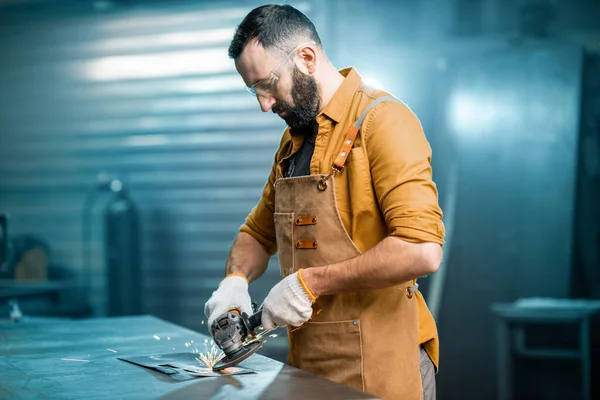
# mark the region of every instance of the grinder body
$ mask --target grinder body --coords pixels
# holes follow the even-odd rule
[[[225,353],[225,357],[212,368],[218,371],[235,365],[244,360],[257,351],[262,345],[261,341],[244,344],[256,335],[255,329],[261,325],[262,310],[250,316],[245,313],[240,314],[237,310],[233,310],[222,315],[215,320],[211,326],[211,333],[216,344]]]

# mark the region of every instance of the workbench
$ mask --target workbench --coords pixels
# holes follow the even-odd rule
[[[80,320],[42,319],[23,320],[17,323],[0,322],[0,399],[81,399],[144,399],[153,398],[176,399],[325,399],[329,400],[346,399],[375,399],[370,395],[305,372],[258,354],[252,356],[239,365],[257,372],[252,374],[214,377],[198,377],[183,381],[174,379],[168,375],[119,360],[118,357],[126,357],[187,351],[185,343],[203,343],[207,336],[151,316],[104,318]]]

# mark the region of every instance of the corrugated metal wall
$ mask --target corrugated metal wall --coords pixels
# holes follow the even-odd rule
[[[143,311],[200,330],[204,303],[222,278],[229,247],[245,217],[258,200],[285,125],[275,115],[261,113],[255,98],[246,93],[226,51],[236,25],[258,3],[247,1],[232,7],[218,1],[192,6],[188,3],[162,2],[151,7],[105,8],[112,3],[96,2],[97,13],[75,7],[52,12],[52,4],[41,10],[0,10],[0,58],[0,210],[11,213],[11,233],[35,233],[49,241],[54,261],[79,271],[89,267],[93,272],[92,301],[99,316],[107,311],[102,236],[102,213],[108,194],[101,195],[93,212],[91,266],[82,265],[82,216],[85,197],[95,185],[100,170],[123,179],[140,210],[142,231]],[[259,302],[279,276],[278,268],[274,264],[253,291]],[[291,3],[311,15],[309,2]]]

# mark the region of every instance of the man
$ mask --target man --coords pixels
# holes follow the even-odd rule
[[[285,131],[261,199],[247,218],[231,249],[226,269],[227,275],[204,307],[210,324],[220,315],[234,308],[251,314],[248,284],[262,275],[272,254],[278,252],[283,280],[273,287],[263,304],[262,322],[265,329],[287,326],[290,346],[289,363],[297,367],[384,398],[403,399],[434,399],[438,349],[436,326],[416,285],[416,278],[436,272],[441,261],[444,230],[430,164],[431,150],[416,116],[403,104],[387,93],[363,87],[359,73],[351,68],[337,71],[326,57],[315,27],[305,15],[288,5],[267,5],[252,10],[237,28],[229,49],[229,54],[249,91],[256,96],[263,112],[272,111],[284,119],[289,127]]]

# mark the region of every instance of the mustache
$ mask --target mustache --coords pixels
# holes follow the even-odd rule
[[[290,105],[277,103],[272,107],[272,112],[274,113],[287,112],[291,111],[292,107],[288,106]]]

